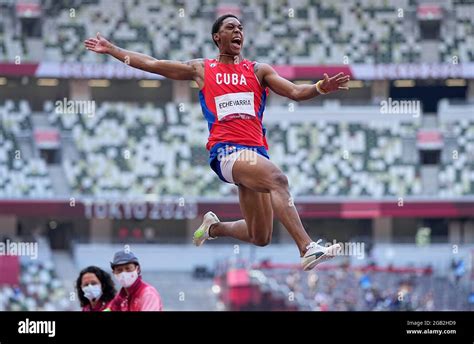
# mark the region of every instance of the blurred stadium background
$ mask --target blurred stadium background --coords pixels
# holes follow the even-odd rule
[[[474,2],[470,0],[359,0],[355,1],[281,0],[187,1],[113,0],[0,0],[0,239],[6,242],[38,242],[39,258],[0,255],[0,310],[79,310],[73,284],[81,268],[95,264],[107,270],[114,252],[128,245],[140,258],[145,280],[157,286],[167,310],[474,310]],[[289,177],[291,190],[305,226],[313,238],[363,245],[363,255],[343,255],[307,274],[298,269],[298,253],[285,229],[276,221],[272,245],[259,249],[221,238],[198,249],[191,245],[192,234],[205,212],[212,209],[223,221],[241,217],[234,186],[220,182],[207,165],[207,126],[201,112],[195,83],[171,81],[130,68],[106,56],[86,52],[81,42],[98,32],[121,47],[165,59],[185,60],[217,56],[210,32],[215,17],[230,12],[242,17],[246,32],[245,57],[272,64],[282,76],[299,83],[314,83],[325,73],[343,71],[351,75],[351,91],[297,103],[270,94],[265,116],[271,157]]]

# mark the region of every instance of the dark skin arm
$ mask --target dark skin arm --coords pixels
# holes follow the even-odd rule
[[[121,61],[135,68],[162,75],[167,78],[175,80],[194,80],[198,85],[201,90],[204,86],[204,63],[202,59],[197,59],[184,62],[167,60],[159,60],[144,54],[134,52],[119,48],[104,38],[99,33],[95,38],[89,38],[83,43],[87,49],[101,54],[108,54]],[[269,65],[264,63],[257,63],[254,70],[260,82],[264,86],[268,86],[271,90],[280,95],[296,101],[308,100],[317,96],[320,94],[314,85],[297,85],[286,79],[278,75],[274,69]],[[349,76],[339,73],[330,78],[325,73],[321,85],[324,91],[329,92],[348,89],[347,84],[349,80]]]
[[[86,49],[102,54],[108,54],[132,67],[149,72],[162,75],[167,78],[175,80],[194,80],[201,89],[204,85],[204,63],[202,59],[197,59],[184,62],[167,60],[159,60],[147,55],[122,49],[116,46],[104,38],[98,33],[96,37],[87,39],[84,43]]]
[[[312,85],[305,84],[297,85],[290,81],[280,76],[270,65],[263,63],[257,63],[254,68],[256,74],[263,86],[267,86],[274,92],[280,95],[296,101],[312,99],[320,94],[317,90],[314,84]],[[343,73],[339,73],[330,78],[325,73],[321,86],[325,91],[330,92],[341,90],[348,90],[347,83],[350,77]]]

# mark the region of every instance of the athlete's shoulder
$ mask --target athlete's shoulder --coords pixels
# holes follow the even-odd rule
[[[262,69],[269,70],[267,69],[272,69],[271,65],[270,65],[266,63],[256,61],[252,61],[255,71]]]
[[[212,64],[216,65],[217,64],[217,60],[214,58],[211,59],[207,58],[203,58],[202,60],[204,64],[208,65]]]
[[[244,64],[252,66],[254,66],[259,62],[251,60],[247,59],[243,59],[241,63]]]
[[[254,73],[262,79],[267,75],[274,72],[274,69],[269,64],[260,62],[254,61],[253,67]]]
[[[205,65],[205,59],[203,58],[198,58],[196,59],[188,60],[180,63],[182,63],[188,65],[194,68],[194,69],[202,67],[206,66]]]
[[[254,73],[258,79],[262,87],[264,88],[268,87],[264,81],[266,76],[270,74],[275,72],[273,68],[268,64],[255,61],[251,61],[253,62],[253,69]]]

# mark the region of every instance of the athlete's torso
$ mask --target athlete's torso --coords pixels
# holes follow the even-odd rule
[[[265,130],[262,123],[267,93],[267,89],[261,85],[254,71],[254,62],[244,59],[238,64],[223,64],[214,59],[204,59],[204,86],[199,93],[202,110],[205,117],[208,122],[210,132],[207,147],[208,151],[218,142],[229,142],[242,145],[267,147],[265,136]]]

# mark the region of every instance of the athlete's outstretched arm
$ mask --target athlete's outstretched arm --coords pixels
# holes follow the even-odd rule
[[[348,90],[347,84],[350,78],[349,76],[343,73],[339,73],[329,79],[328,74],[324,74],[324,78],[320,81],[318,86],[322,93],[319,92],[315,84],[311,85],[304,84],[302,85],[297,85],[290,81],[280,76],[270,65],[263,63],[258,63],[255,68],[255,72],[260,75],[265,85],[269,87],[271,90],[280,95],[291,99],[297,101],[307,100],[315,97],[320,94],[324,94],[341,90]]]
[[[180,80],[196,80],[201,76],[203,69],[203,64],[201,59],[184,62],[165,60],[159,60],[147,55],[122,49],[116,46],[107,40],[98,33],[95,38],[89,38],[83,42],[87,50],[102,54],[108,54],[132,67],[153,73],[159,74],[171,79]]]

